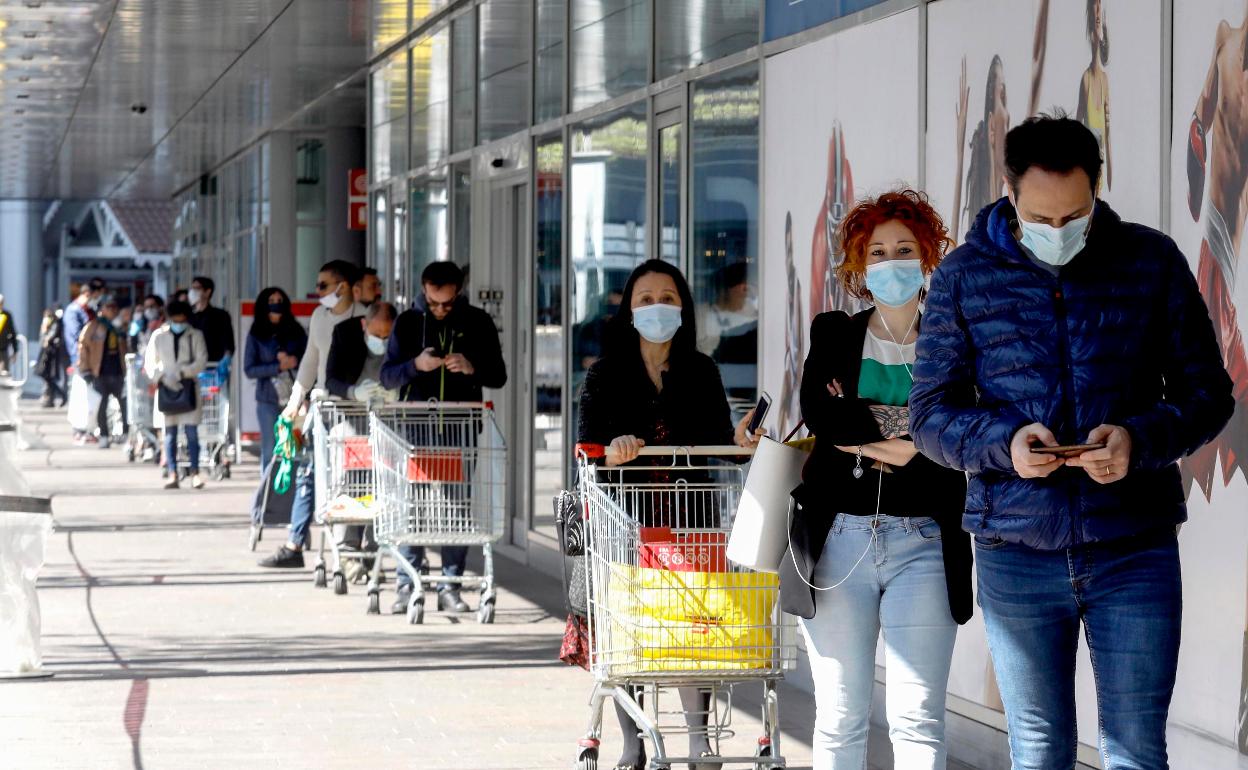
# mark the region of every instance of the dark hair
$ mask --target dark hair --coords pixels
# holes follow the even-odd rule
[[[421,281],[423,285],[427,284],[437,288],[454,285],[457,289],[462,289],[464,284],[464,272],[459,266],[452,262],[446,261],[435,261],[426,266],[422,273]]]
[[[378,276],[378,272],[376,268],[370,267],[365,267],[360,270],[360,275],[361,281],[364,277],[373,276]]]
[[[1053,173],[1066,174],[1080,168],[1087,174],[1092,190],[1096,191],[1102,167],[1100,147],[1096,136],[1082,123],[1067,116],[1065,112],[1058,110],[1050,114],[1044,114],[1027,119],[1007,134],[1005,150],[1006,177],[1010,187],[1017,195],[1019,179],[1033,166]]]
[[[214,294],[215,296],[215,283],[211,278],[204,276],[196,276],[192,278],[192,283],[199,283],[202,288],[203,289]]]
[[[380,317],[385,321],[393,322],[397,316],[397,312],[394,306],[390,303],[383,300],[379,300],[370,305],[365,315],[366,321],[372,321]]]
[[[336,259],[326,263],[320,268],[319,272],[324,272],[332,274],[336,277],[338,281],[347,283],[349,286],[353,286],[359,281],[359,268],[355,265],[342,259]]]
[[[170,318],[177,316],[185,316],[189,318],[192,312],[191,306],[187,302],[176,300],[169,303],[166,309],[166,316]]]
[[[673,340],[670,359],[673,364],[696,352],[696,315],[693,297],[687,280],[678,268],[664,261],[651,259],[638,266],[630,275],[624,287],[620,308],[608,324],[603,346],[604,355],[625,360],[634,360],[640,364],[640,336],[633,326],[632,299],[637,281],[647,274],[660,274],[670,276],[675,283],[681,302],[682,323]]]
[[[255,313],[250,335],[259,340],[267,340],[275,337],[284,340],[303,335],[302,328],[294,317],[289,296],[279,287],[268,287],[258,293],[255,303]],[[269,320],[267,307],[271,304],[281,304],[283,308],[278,323],[274,324]]]
[[[153,301],[157,306],[163,308],[165,305],[165,301],[160,295],[150,294],[144,298],[144,302],[149,299]]]
[[[1098,2],[1101,2],[1102,10],[1102,24],[1100,48],[1099,52],[1102,65],[1107,65],[1109,56],[1108,28],[1104,21],[1104,4],[1103,0],[1087,0],[1086,13],[1086,34],[1089,41],[1092,40],[1095,30],[1096,23],[1095,16],[1095,7]]]
[[[88,286],[91,291],[98,291],[106,288],[106,283],[102,278],[96,277],[89,280]]]

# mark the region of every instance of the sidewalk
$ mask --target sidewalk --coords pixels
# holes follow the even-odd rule
[[[585,725],[591,677],[556,660],[563,626],[559,583],[502,558],[496,561],[500,588],[496,625],[479,627],[471,615],[459,619],[431,613],[419,628],[394,615],[367,616],[361,585],[344,598],[312,586],[311,571],[264,571],[255,566],[256,558],[279,545],[281,532],[269,528],[256,554],[247,549],[247,506],[258,475],[254,461],[201,491],[164,491],[155,466],[126,464],[121,449],[74,448],[62,411],[44,411],[24,402],[24,434],[33,446],[18,459],[36,495],[52,495],[57,527],[40,583],[46,666],[57,675],[43,682],[0,682],[0,766],[8,768],[188,768],[385,767],[526,770],[570,768]],[[813,704],[807,694],[787,685],[781,690],[785,754],[792,768],[809,767]],[[739,696],[735,738],[727,750],[750,754],[757,729],[756,711]],[[609,767],[619,744],[613,715],[607,715],[602,766]],[[383,594],[383,611],[394,598],[389,590]]]

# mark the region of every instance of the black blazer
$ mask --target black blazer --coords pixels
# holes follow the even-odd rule
[[[356,316],[342,321],[335,325],[328,354],[326,373],[326,387],[332,395],[345,399],[350,398],[350,389],[356,385],[363,371],[368,354],[362,317]]]
[[[854,457],[835,447],[873,443],[884,440],[867,401],[858,398],[858,379],[871,308],[852,317],[840,311],[816,316],[811,326],[809,355],[805,363],[801,391],[802,414],[808,428],[817,438],[816,446],[803,471],[803,484],[793,494],[795,503],[791,526],[792,550],[781,563],[781,604],[787,612],[810,619],[815,613],[814,592],[802,579],[809,581],[837,513],[872,515],[876,512],[879,477],[864,461],[864,477],[853,479]],[[970,538],[960,527],[965,500],[966,475],[940,466],[919,454],[905,466],[895,468],[886,477],[879,498],[879,513],[902,516],[931,516],[940,527],[949,602],[953,619],[963,624],[974,614],[971,581],[972,556]],[[842,383],[844,398],[833,397],[825,388],[834,378]]]

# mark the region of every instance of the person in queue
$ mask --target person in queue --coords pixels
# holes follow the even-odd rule
[[[813,318],[800,395],[803,420],[817,441],[797,492],[791,551],[780,566],[782,607],[800,617],[812,668],[817,710],[813,743],[816,768],[862,768],[865,764],[878,641],[882,633],[886,643],[887,720],[896,766],[930,770],[946,767],[945,700],[957,627],[972,617],[970,542],[960,528],[966,478],[919,455],[909,435],[908,401],[926,277],[934,270],[951,244],[943,221],[922,194],[905,188],[857,203],[836,231],[843,259],[836,276],[847,294],[872,306],[852,316],[842,311],[825,312]]]
[[[734,428],[725,391],[715,362],[697,350],[696,310],[688,283],[676,266],[652,259],[635,268],[623,289],[620,308],[606,327],[603,355],[589,368],[580,396],[578,443],[606,446],[605,466],[616,467],[636,461],[643,447],[661,445],[697,446],[735,444],[744,447],[755,447],[759,437],[746,435],[751,413]],[[707,696],[695,687],[684,687],[679,692],[690,730],[690,757],[712,756],[706,730]],[[625,746],[616,767],[637,770],[647,767],[642,741],[632,717],[617,703],[616,708]],[[658,526],[665,513],[661,511],[636,511],[648,526]]]
[[[507,373],[497,329],[491,316],[482,309],[472,306],[462,294],[464,274],[455,263],[440,261],[429,264],[422,273],[422,291],[413,308],[399,315],[389,341],[386,359],[381,372],[381,384],[384,389],[394,391],[405,401],[481,402],[485,388],[500,389],[507,383]],[[468,549],[464,546],[443,546],[441,550],[443,576],[460,578],[464,573]],[[470,608],[461,597],[456,583],[448,582],[438,586],[438,610],[466,613]],[[399,571],[397,596],[391,611],[396,614],[406,612],[412,596],[413,586],[410,576]],[[419,568],[424,562],[424,548],[417,546],[404,546],[400,551],[404,558]]]
[[[273,455],[275,444],[274,425],[293,391],[296,371],[308,345],[308,335],[293,315],[291,301],[288,295],[279,287],[267,287],[258,294],[255,303],[255,317],[246,341],[244,355],[244,375],[255,382],[256,413],[261,436],[261,468],[267,468]]]
[[[221,379],[227,379],[235,348],[234,333],[231,316],[225,309],[210,305],[215,293],[215,282],[207,276],[198,276],[192,279],[191,286],[187,293],[188,300],[192,307],[191,324],[203,333],[210,363],[219,366]]]
[[[334,260],[324,264],[318,274],[316,287],[320,306],[313,311],[305,353],[300,361],[291,393],[281,416],[294,421],[307,398],[314,389],[323,389],[327,381],[328,358],[334,327],[342,321],[364,315],[366,309],[354,299],[353,287],[358,280],[359,268],[343,260]],[[315,480],[312,463],[301,464],[296,474],[296,496],[292,505],[290,527],[287,542],[273,554],[259,562],[259,566],[267,568],[302,568],[304,564],[304,549],[308,542],[315,504]]]
[[[1186,258],[1169,237],[1148,227],[1123,221],[1099,196],[1103,162],[1096,135],[1081,123],[1060,114],[1028,119],[1006,136],[1004,181],[1009,194],[981,211],[965,243],[949,255],[931,279],[910,400],[910,428],[919,450],[942,465],[970,474],[962,525],[974,535],[978,598],[1007,719],[1013,767],[1031,770],[1069,769],[1076,753],[1075,662],[1082,625],[1095,676],[1102,758],[1107,768],[1161,770],[1168,766],[1165,726],[1176,679],[1183,603],[1177,531],[1187,512],[1178,462],[1216,437],[1233,412],[1232,387],[1207,308]]]
[[[99,432],[99,449],[109,449],[112,439],[109,418],[109,407],[111,399],[116,399],[120,411],[123,434],[128,432],[125,386],[125,366],[126,344],[120,325],[118,301],[109,296],[102,302],[98,316],[87,324],[81,335],[78,346],[79,373],[100,397],[96,418]]]
[[[179,430],[185,433],[188,454],[189,480],[193,489],[203,489],[204,483],[199,472],[200,450],[198,428],[201,418],[202,399],[199,390],[198,377],[208,364],[206,344],[202,333],[190,325],[191,306],[183,302],[171,302],[167,307],[168,322],[154,333],[149,342],[145,357],[145,370],[149,379],[172,391],[180,391],[187,386],[194,389],[194,409],[176,414],[160,410],[161,397],[156,398],[156,410],[160,411],[164,434],[164,458],[169,478],[165,485],[165,489],[177,489],[180,485],[177,467],[177,446]]]

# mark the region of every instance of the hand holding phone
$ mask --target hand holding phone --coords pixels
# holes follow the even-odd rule
[[[1080,456],[1085,452],[1103,449],[1107,446],[1104,442],[1075,445],[1057,446],[1050,447],[1046,446],[1032,446],[1031,451],[1036,454],[1040,454],[1051,455],[1060,458],[1066,459]]]
[[[758,403],[754,409],[753,416],[748,426],[747,431],[750,435],[754,435],[761,427],[770,408],[773,399],[765,391],[761,393]]]
[[[765,433],[761,426],[770,407],[771,399],[769,395],[764,392],[761,396],[758,403],[751,413],[737,424],[734,437],[738,446],[752,448],[757,446],[761,438]]]

